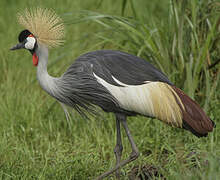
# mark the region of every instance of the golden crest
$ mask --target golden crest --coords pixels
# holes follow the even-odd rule
[[[27,9],[22,13],[18,13],[18,16],[17,16],[19,24],[20,24],[30,31],[37,39],[39,43],[41,43],[51,48],[52,47],[56,47],[64,43],[64,25],[62,20],[53,10],[44,8],[41,8],[37,7],[39,8]]]

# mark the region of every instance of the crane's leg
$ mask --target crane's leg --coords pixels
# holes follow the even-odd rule
[[[132,136],[131,135],[130,131],[128,127],[126,117],[121,121],[124,128],[127,136],[128,136],[129,141],[131,145],[132,151],[129,158],[130,159],[124,160],[129,162],[126,163],[128,163],[138,158],[139,154],[138,148],[137,147],[134,141]]]
[[[123,149],[121,137],[120,122],[120,115],[116,114],[116,128],[117,132],[116,145],[114,149],[114,151],[116,159],[116,165],[117,167],[120,163]],[[116,171],[116,179],[120,179],[120,169],[119,167]]]
[[[108,176],[119,169],[120,168],[129,163],[133,161],[138,158],[139,154],[138,148],[137,147],[135,143],[134,142],[133,137],[132,137],[129,129],[127,125],[126,116],[121,114],[120,113],[119,119],[120,117],[120,122],[121,122],[125,130],[126,134],[128,137],[129,141],[131,145],[132,151],[128,159],[127,159],[123,161],[122,161],[118,164],[112,169],[104,173],[96,179],[99,180],[100,180]]]

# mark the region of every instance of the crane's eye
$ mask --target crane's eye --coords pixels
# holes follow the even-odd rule
[[[27,37],[31,36],[33,34],[28,30],[27,29],[22,31],[21,31],[18,37],[18,39],[20,43],[24,41]]]
[[[36,40],[33,36],[28,36],[26,39],[25,48],[29,50],[33,50],[35,46]]]

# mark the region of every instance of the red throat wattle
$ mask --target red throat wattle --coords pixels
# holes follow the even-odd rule
[[[36,66],[38,65],[38,58],[35,52],[32,57],[33,59],[33,65]]]

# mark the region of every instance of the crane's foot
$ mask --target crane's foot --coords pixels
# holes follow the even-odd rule
[[[129,158],[123,161],[122,161],[112,169],[104,173],[95,179],[97,180],[101,180],[113,173],[115,172],[122,167],[138,158],[139,154],[138,150],[137,152],[132,151],[132,152]],[[120,179],[120,175],[119,173],[119,177]]]

